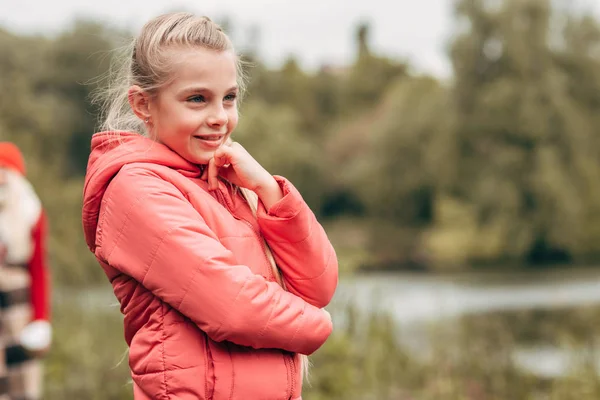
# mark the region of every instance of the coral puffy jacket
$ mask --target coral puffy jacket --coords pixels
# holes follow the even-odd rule
[[[297,354],[311,354],[323,344],[332,331],[331,321],[321,309],[331,300],[337,285],[338,271],[336,255],[323,229],[296,189],[284,178],[276,177],[285,196],[267,211],[260,203],[256,218],[244,200],[221,182],[218,190],[209,193],[206,181],[200,179],[200,167],[188,162],[165,146],[133,133],[102,132],[94,135],[84,189],[83,222],[86,241],[110,280],[124,316],[125,339],[130,348],[129,361],[136,399],[207,399],[222,400],[245,399],[300,399],[301,381]],[[266,239],[282,272],[287,292],[275,282],[260,234]]]

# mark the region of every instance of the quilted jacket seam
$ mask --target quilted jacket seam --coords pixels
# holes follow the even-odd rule
[[[309,225],[308,232],[306,236],[299,240],[294,241],[286,240],[280,240],[268,239],[269,244],[270,243],[287,244],[299,244],[308,240],[312,235],[314,227],[313,228],[314,222],[311,222]]]
[[[108,254],[107,254],[106,258],[109,259],[112,254],[117,247],[120,240],[125,230],[129,225],[131,221],[131,215],[138,204],[145,198],[150,194],[140,194],[131,205],[124,217],[124,220],[114,239]],[[102,218],[102,223],[104,223],[106,211],[104,211]],[[103,228],[103,225],[98,225],[97,230]],[[108,203],[110,197],[106,199]]]
[[[155,249],[153,249],[151,257],[149,262],[148,263],[148,267],[145,272],[143,277],[142,278],[142,286],[147,275],[151,269],[156,259],[156,257],[160,248],[167,238],[171,235],[173,231],[179,227],[180,226],[174,226],[166,231],[160,238],[160,239],[157,243]],[[178,309],[178,307],[175,308]]]
[[[286,347],[290,345],[294,340],[297,335],[298,331],[299,333],[300,327],[302,322],[305,317],[306,305],[306,303],[305,303],[302,309],[302,313],[298,321],[298,325],[294,333],[286,346]]]
[[[273,317],[275,310],[279,304],[281,300],[281,296],[279,296],[276,303],[275,307],[272,308],[268,319],[265,325],[259,334],[259,337],[262,337],[268,328]]]
[[[293,280],[297,282],[302,281],[307,281],[316,280],[320,278],[327,273],[332,264],[331,262],[335,253],[335,252],[332,247],[329,253],[329,255],[324,269],[320,274],[313,277],[303,278],[296,278]]]

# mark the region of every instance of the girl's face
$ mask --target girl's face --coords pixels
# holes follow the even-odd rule
[[[236,55],[231,51],[218,51],[201,48],[174,51],[170,57],[175,61],[171,83],[161,88],[148,104],[149,117],[149,129],[155,139],[164,144],[190,162],[197,164],[207,164],[216,150],[227,140],[238,123],[237,99],[238,91],[237,82]]]

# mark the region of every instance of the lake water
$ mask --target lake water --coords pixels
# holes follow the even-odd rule
[[[338,305],[352,301],[362,309],[388,311],[402,324],[431,321],[475,313],[534,308],[552,308],[581,305],[600,304],[600,271],[584,270],[570,270],[546,272],[502,274],[498,273],[472,273],[456,275],[388,274],[370,274],[341,280],[334,303]]]
[[[511,310],[544,309],[549,310],[577,306],[600,305],[600,270],[567,269],[524,273],[467,273],[455,275],[435,275],[392,273],[363,275],[342,280],[332,306],[338,310],[350,302],[364,312],[381,311],[389,313],[397,322],[401,333],[400,337],[408,347],[416,350],[415,354],[422,353],[427,343],[426,327],[428,323],[444,321],[450,323],[460,316]],[[562,374],[569,364],[570,355],[563,349],[546,345],[518,348],[513,356],[516,363],[522,367],[541,376],[554,376]],[[343,318],[337,318],[338,323],[344,324]]]

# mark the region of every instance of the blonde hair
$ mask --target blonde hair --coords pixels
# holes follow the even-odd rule
[[[263,237],[263,244],[265,248],[267,257],[277,281],[286,290],[286,286],[275,260],[272,251]],[[245,188],[238,188],[238,189],[250,207],[254,216],[256,216],[259,199],[255,192],[252,191]],[[304,355],[300,355],[300,363],[302,380],[308,380],[309,377],[310,363],[308,356]]]
[[[145,124],[133,113],[128,100],[128,90],[133,85],[137,85],[152,96],[162,87],[170,82],[172,78],[170,73],[173,66],[172,57],[172,49],[191,48],[199,47],[219,51],[234,51],[233,44],[220,26],[207,17],[182,12],[165,14],[152,19],[144,25],[138,37],[127,46],[121,49],[124,53],[121,62],[117,61],[116,67],[108,73],[114,75],[107,88],[95,93],[95,101],[99,103],[103,111],[102,116],[101,130],[114,132],[127,131],[148,135]],[[259,198],[254,192],[244,188],[236,188],[248,204],[255,217]],[[267,257],[276,280],[285,290],[285,285],[271,250],[264,240]],[[236,66],[240,99],[243,95],[245,87],[244,64],[238,56]],[[307,356],[301,354],[301,367],[302,377],[308,377],[309,362]]]
[[[199,47],[217,51],[234,51],[233,44],[220,26],[207,17],[181,12],[161,15],[151,20],[144,25],[139,35],[127,45],[121,48],[109,72],[109,81],[107,87],[97,91],[94,96],[95,103],[99,103],[102,112],[100,129],[104,131],[127,131],[147,134],[145,124],[132,112],[128,99],[128,89],[133,85],[138,85],[147,93],[152,95],[172,80],[171,71],[173,67],[172,51],[176,49],[190,49]],[[239,95],[241,99],[245,89],[244,63],[238,56],[236,65],[238,78]]]

